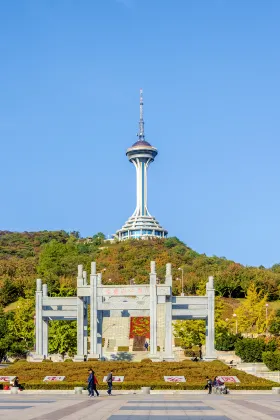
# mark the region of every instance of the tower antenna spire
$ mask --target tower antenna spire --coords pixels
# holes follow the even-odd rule
[[[144,128],[143,109],[143,91],[144,90],[140,89],[140,115],[139,126],[138,141],[144,140],[145,139]]]

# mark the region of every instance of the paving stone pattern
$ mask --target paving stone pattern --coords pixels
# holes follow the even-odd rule
[[[50,397],[39,395],[33,395],[30,399],[27,395],[21,394],[20,396],[6,395],[0,396],[0,420],[17,420],[20,414],[20,420],[251,420],[269,420],[280,419],[280,405],[279,396],[266,394],[252,395],[197,395],[193,394],[177,395],[166,394],[162,395],[117,395],[110,397],[106,395],[99,397],[89,398],[84,395],[54,395]]]

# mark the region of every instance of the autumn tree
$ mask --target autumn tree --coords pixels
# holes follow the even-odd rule
[[[266,313],[267,295],[262,292],[257,290],[256,286],[252,282],[247,291],[246,297],[239,307],[235,310],[238,324],[238,331],[241,333],[256,333],[260,334],[265,332],[267,327],[266,322]],[[270,313],[267,320],[268,324],[269,324],[274,314]]]

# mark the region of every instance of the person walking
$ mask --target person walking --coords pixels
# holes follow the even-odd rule
[[[88,385],[88,395],[89,397],[93,397],[94,395],[93,391],[94,387],[94,375],[92,369],[89,369],[88,374],[89,372],[88,381],[87,379]]]
[[[205,389],[208,389],[208,394],[212,394],[212,381],[208,376],[206,379],[207,381],[207,385],[206,383]]]
[[[13,387],[17,387],[21,392],[23,389],[22,385],[19,383],[19,378],[16,376],[14,379],[13,383],[12,384]]]
[[[146,350],[147,352],[148,350],[149,345],[147,341],[146,341],[144,345],[144,346]]]
[[[99,385],[99,383],[96,376],[94,371],[92,372],[93,374],[93,396],[95,391],[96,394],[98,398],[99,394],[99,393],[97,389],[97,385]]]
[[[113,383],[113,378],[112,374],[113,374],[111,370],[107,376],[106,380],[108,387],[108,388],[107,392],[109,396],[111,396]]]

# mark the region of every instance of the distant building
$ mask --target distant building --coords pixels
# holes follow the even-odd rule
[[[136,208],[133,214],[120,229],[116,232],[115,237],[120,240],[124,240],[132,238],[137,239],[143,239],[151,237],[163,238],[167,237],[167,231],[161,227],[158,221],[149,213],[147,205],[147,173],[150,162],[153,162],[158,153],[156,148],[145,140],[143,112],[143,99],[142,90],[140,90],[140,115],[139,126],[138,141],[125,151],[129,161],[133,163],[136,169],[136,175],[137,187],[136,194],[137,198],[136,203]]]

